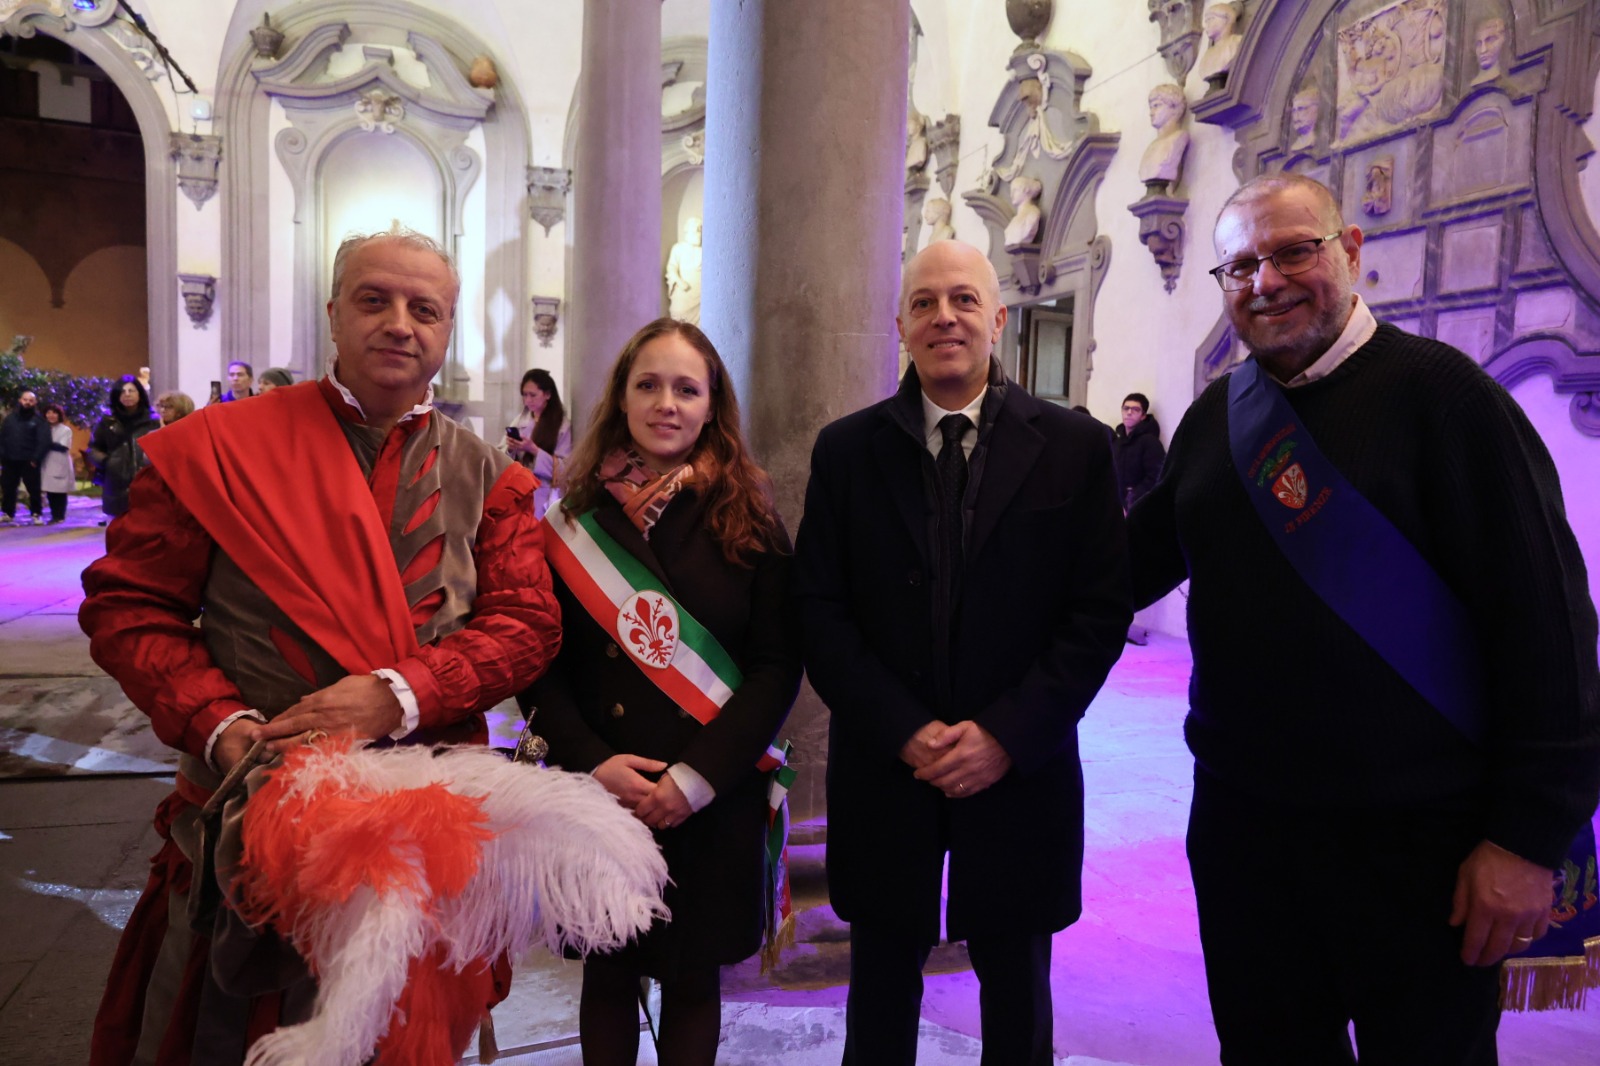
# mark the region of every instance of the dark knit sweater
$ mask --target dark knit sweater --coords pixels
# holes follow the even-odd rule
[[[1565,518],[1557,472],[1542,442],[1514,400],[1470,359],[1445,345],[1381,324],[1373,338],[1325,378],[1285,393],[1326,458],[1416,546],[1463,602],[1478,634],[1488,687],[1489,739],[1480,749],[1466,740],[1306,586],[1275,545],[1246,495],[1230,459],[1224,378],[1197,398],[1174,435],[1161,482],[1129,516],[1137,603],[1147,605],[1189,577],[1188,626],[1195,661],[1186,736],[1199,765],[1233,787],[1274,804],[1373,811],[1442,810],[1482,814],[1486,839],[1552,868],[1593,810],[1600,790],[1600,681],[1596,665],[1596,618],[1582,557]]]

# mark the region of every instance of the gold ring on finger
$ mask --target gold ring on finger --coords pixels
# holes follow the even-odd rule
[[[317,742],[327,739],[329,735],[325,730],[319,729],[314,729],[306,732],[302,737],[302,742],[308,746],[315,746]]]

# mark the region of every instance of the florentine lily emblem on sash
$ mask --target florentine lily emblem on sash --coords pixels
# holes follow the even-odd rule
[[[1296,463],[1287,468],[1273,483],[1272,490],[1278,501],[1288,507],[1298,510],[1304,508],[1307,502],[1308,494],[1307,480],[1300,464]]]
[[[677,609],[669,599],[657,592],[645,591],[625,602],[618,614],[616,631],[627,651],[644,665],[657,669],[664,669],[671,664],[678,648],[680,631]]]

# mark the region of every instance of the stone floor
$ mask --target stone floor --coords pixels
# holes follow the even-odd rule
[[[91,1021],[118,934],[143,882],[154,845],[148,817],[170,786],[169,759],[116,689],[91,663],[75,620],[79,571],[104,548],[93,501],[76,500],[65,526],[0,528],[0,1050],[5,1063],[63,1064],[84,1062]],[[1081,728],[1088,799],[1084,918],[1054,940],[1055,1049],[1061,1063],[1178,1066],[1216,1062],[1182,839],[1191,767],[1180,733],[1189,660],[1183,642],[1157,636],[1147,648],[1129,648]],[[843,1041],[845,931],[827,909],[818,880],[817,846],[794,848],[803,942],[774,974],[761,975],[752,961],[725,975],[723,1064],[836,1064]],[[579,966],[542,955],[524,961],[511,999],[496,1012],[503,1062],[522,1066],[577,1066],[576,1007]],[[924,1066],[978,1062],[976,989],[960,945],[942,947],[929,965],[919,1060]],[[1593,1066],[1600,1058],[1600,996],[1584,1012],[1507,1016],[1501,1026],[1501,1061],[1508,1066]],[[654,1063],[646,1037],[640,1062]]]

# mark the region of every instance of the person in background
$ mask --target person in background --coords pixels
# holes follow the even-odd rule
[[[647,975],[661,982],[660,1063],[712,1066],[720,1033],[720,966],[748,959],[762,944],[766,913],[767,779],[757,765],[790,710],[802,673],[789,589],[792,556],[766,475],[747,454],[732,383],[712,343],[692,324],[663,317],[642,328],[624,347],[573,460],[564,498],[546,519],[544,532],[563,620],[563,644],[549,672],[525,693],[522,706],[548,744],[549,763],[592,775],[656,834],[672,878],[664,899],[672,914],[624,949],[585,958],[579,1020],[584,1066],[633,1066],[638,1055],[640,978]],[[701,629],[691,648],[707,663],[718,662],[724,703],[715,703],[716,681],[676,673],[686,648],[655,659],[663,641]],[[598,578],[610,588],[622,581],[639,624],[620,627],[617,605],[586,593]],[[670,617],[649,589],[670,590]]]
[[[292,372],[286,369],[274,367],[263,371],[258,380],[258,394],[264,394],[277,387],[293,385],[295,381]]]
[[[47,423],[37,413],[37,394],[30,389],[19,394],[17,407],[0,424],[0,526],[14,523],[19,483],[27,490],[33,524],[44,524],[44,503],[40,485],[40,466],[49,451],[51,436]]]
[[[89,452],[90,461],[102,473],[102,508],[105,515],[100,525],[128,511],[129,489],[135,475],[148,464],[138,439],[162,425],[152,416],[148,396],[135,377],[128,376],[112,387],[109,399],[111,413],[100,420],[92,434]]]
[[[223,392],[214,402],[225,403],[255,395],[252,388],[253,380],[253,369],[251,364],[241,361],[233,361],[228,364],[227,370],[228,390]]]
[[[1154,416],[1149,414],[1150,401],[1143,393],[1133,392],[1124,398],[1121,408],[1121,423],[1113,432],[1114,443],[1113,454],[1116,468],[1119,498],[1125,511],[1154,487],[1160,475],[1165,454],[1160,438],[1159,426]]]
[[[48,524],[59,524],[65,520],[68,494],[75,488],[76,480],[71,451],[73,435],[71,427],[65,422],[65,412],[59,405],[51,404],[44,409],[44,420],[49,425],[51,437],[50,449],[40,469],[41,487],[49,503],[50,517]]]
[[[514,424],[508,428],[501,448],[533,473],[539,484],[534,497],[535,514],[542,519],[553,500],[559,499],[565,463],[572,450],[571,428],[557,386],[548,371],[537,368],[525,372],[521,384],[523,410]]]
[[[156,403],[156,412],[163,426],[169,425],[193,413],[195,409],[194,401],[185,393],[178,391],[171,391],[161,394]]]

